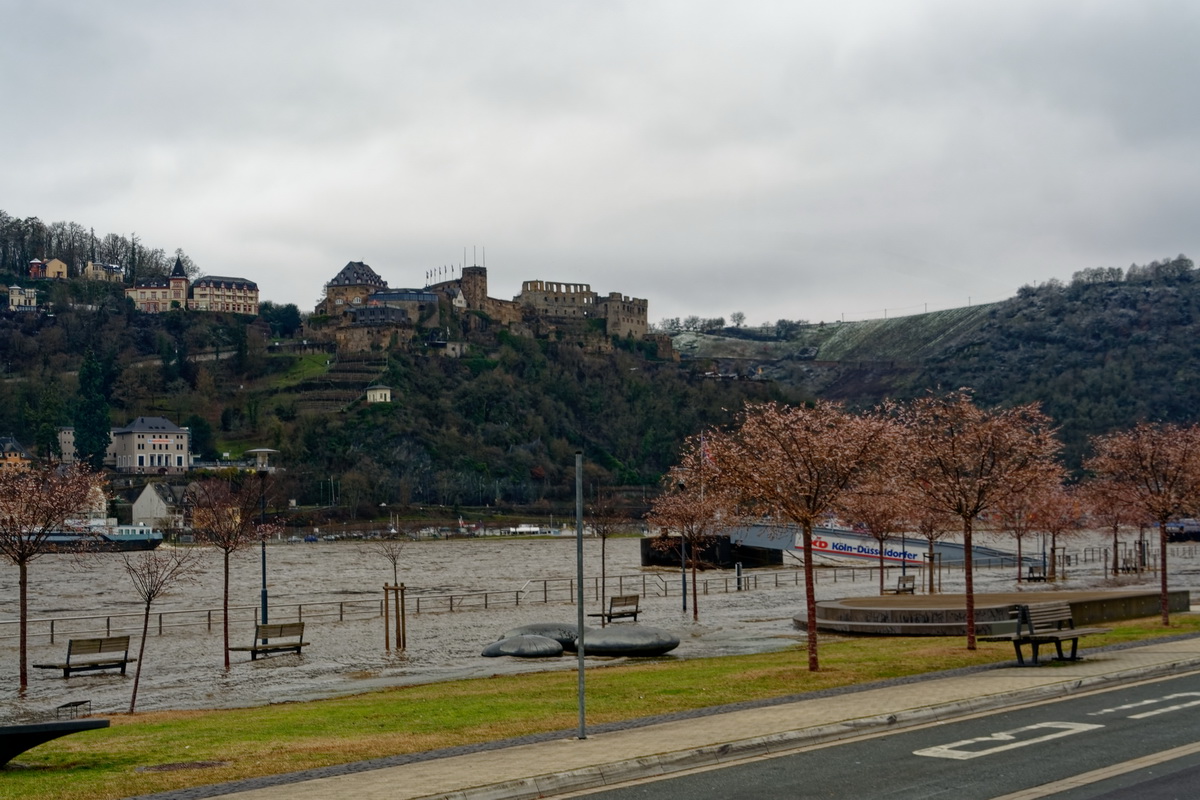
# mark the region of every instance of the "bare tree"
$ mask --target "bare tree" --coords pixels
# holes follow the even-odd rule
[[[141,552],[136,555],[123,554],[123,566],[143,604],[144,611],[142,637],[140,642],[129,709],[129,715],[134,713],[145,652],[152,603],[166,593],[179,582],[189,577],[189,573],[197,566],[198,550],[172,548],[168,550],[154,550]]]
[[[698,596],[696,577],[701,552],[730,521],[722,498],[716,487],[710,485],[715,472],[702,443],[689,441],[680,462],[670,470],[664,480],[666,491],[653,500],[648,518],[651,525],[662,530],[661,539],[655,544],[661,548],[674,547],[668,532],[678,533],[684,567],[690,566],[692,579],[692,620],[698,620]]]
[[[403,523],[397,528],[392,529],[382,538],[369,543],[368,552],[381,557],[391,565],[393,572],[393,585],[399,585],[398,574],[398,567],[401,560],[401,556],[408,542],[400,536],[406,536],[408,529]]]
[[[260,532],[256,522],[263,491],[256,481],[239,487],[230,480],[209,479],[193,484],[190,488],[192,499],[192,526],[199,540],[220,550],[223,557],[223,625],[224,665],[227,671],[230,667],[229,644],[229,567],[231,555],[260,541]]]
[[[1056,480],[1061,470],[1055,460],[1059,447],[1048,417],[1034,404],[990,411],[977,408],[967,390],[921,398],[899,409],[897,416],[905,428],[903,457],[899,461],[910,486],[919,493],[919,502],[929,510],[958,516],[963,536],[967,646],[970,651],[976,649],[972,548],[974,524],[983,513],[994,510],[1003,498],[1028,491]]]
[[[1160,545],[1160,606],[1163,625],[1169,625],[1167,524],[1172,518],[1194,511],[1200,502],[1200,427],[1141,423],[1131,430],[1092,438],[1093,456],[1083,465],[1101,480],[1106,481],[1128,506],[1152,518],[1158,524]]]
[[[591,507],[589,516],[591,529],[601,544],[601,568],[600,601],[606,602],[607,593],[606,584],[606,550],[607,542],[610,537],[627,529],[630,521],[626,515],[622,514],[616,503],[615,495],[609,490],[600,495]],[[601,615],[602,627],[607,624],[607,618]]]
[[[29,564],[38,557],[54,550],[49,536],[63,528],[65,521],[87,506],[89,499],[100,489],[102,478],[91,473],[83,464],[64,466],[47,464],[31,466],[24,470],[0,470],[0,553],[19,569],[19,673],[20,689],[23,693],[28,686],[27,639]]]
[[[813,407],[786,407],[774,403],[747,405],[735,430],[727,434],[714,434],[710,446],[716,466],[717,485],[745,511],[753,515],[772,515],[792,522],[801,527],[806,594],[808,666],[812,672],[819,669],[817,642],[812,536],[813,527],[859,479],[863,471],[879,460],[892,442],[894,426],[878,415],[852,415],[833,403],[818,401]]]

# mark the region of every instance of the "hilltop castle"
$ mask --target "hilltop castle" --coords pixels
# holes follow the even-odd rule
[[[325,285],[325,296],[315,308],[314,316],[326,321],[340,350],[355,351],[386,348],[410,343],[418,328],[437,332],[430,342],[445,347],[451,340],[462,339],[500,327],[518,335],[574,342],[584,349],[600,352],[612,349],[614,339],[655,340],[660,350],[664,344],[649,332],[647,301],[613,292],[603,296],[591,290],[591,285],[534,280],[523,282],[521,293],[510,301],[489,297],[487,268],[479,266],[462,267],[460,275],[417,289],[389,289],[387,282],[364,262],[350,262]]]

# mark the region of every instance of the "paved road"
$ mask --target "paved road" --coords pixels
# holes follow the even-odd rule
[[[929,798],[1031,800],[1036,797],[1125,799],[1194,798],[1200,795],[1200,672],[999,713],[836,745],[585,795],[593,800],[628,800],[651,797],[661,800],[725,800],[775,798]]]

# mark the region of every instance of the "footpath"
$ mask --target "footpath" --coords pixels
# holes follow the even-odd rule
[[[784,753],[814,745],[1094,690],[1121,684],[1200,669],[1200,636],[1120,648],[1084,651],[1081,662],[1045,662],[1039,667],[1000,666],[791,700],[780,703],[610,729],[578,739],[575,731],[547,741],[489,747],[466,753],[428,754],[419,760],[388,766],[387,759],[230,785],[204,787],[155,796],[177,798],[227,798],[231,800],[325,800],[332,797],[352,797],[358,800],[502,800],[547,797],[748,759]]]

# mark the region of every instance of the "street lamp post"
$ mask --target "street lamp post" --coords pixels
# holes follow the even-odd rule
[[[270,471],[269,460],[270,456],[279,452],[269,448],[257,448],[246,451],[247,455],[254,455],[256,459],[256,471],[258,475],[260,487],[260,534],[265,528],[265,480]],[[261,591],[260,595],[261,609],[261,625],[269,623],[268,612],[268,602],[266,540],[265,535],[260,538],[261,558]]]

